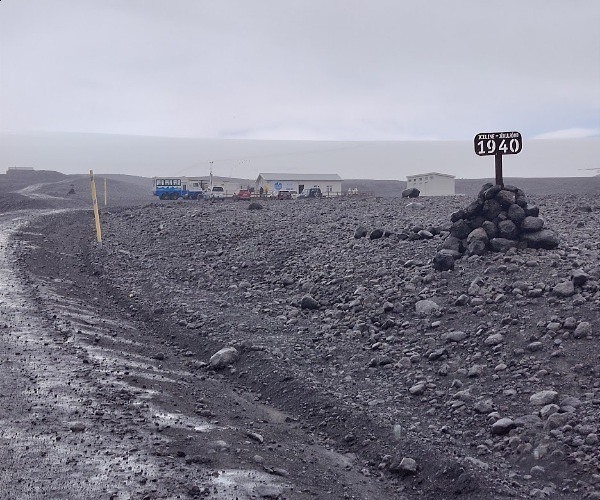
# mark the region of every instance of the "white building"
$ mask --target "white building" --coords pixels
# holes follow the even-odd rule
[[[286,190],[295,191],[299,194],[306,189],[317,187],[321,189],[323,196],[342,196],[342,180],[338,174],[303,174],[281,173],[262,173],[257,177],[255,192],[260,193],[262,188],[264,195],[275,194],[281,190]]]
[[[447,196],[455,194],[455,176],[433,172],[408,176],[407,177],[407,188],[417,188],[420,192],[420,196]]]

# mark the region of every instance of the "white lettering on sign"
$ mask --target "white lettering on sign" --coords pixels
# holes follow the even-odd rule
[[[499,132],[497,133],[481,133],[476,135],[474,142],[476,154],[481,156],[488,155],[495,155],[516,154],[520,152],[522,148],[522,140],[520,132]]]

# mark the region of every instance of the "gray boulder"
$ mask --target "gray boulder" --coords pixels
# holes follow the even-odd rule
[[[374,229],[369,235],[369,237],[371,240],[378,239],[382,238],[384,234],[384,231],[381,229]]]
[[[514,204],[509,207],[507,212],[508,218],[516,224],[520,224],[524,220],[526,216],[525,212],[523,208],[517,204]]]
[[[409,188],[402,191],[402,198],[415,198],[419,197],[420,193],[420,191],[416,188]]]
[[[490,248],[495,252],[505,252],[512,248],[516,248],[518,244],[517,241],[509,239],[503,238],[494,238],[490,240]]]
[[[450,229],[450,234],[455,237],[461,240],[467,238],[470,232],[471,232],[471,228],[468,223],[464,220],[460,220],[454,223],[453,223]]]
[[[220,350],[212,355],[209,361],[209,366],[215,370],[219,369],[224,368],[229,365],[236,361],[239,356],[238,350],[233,347],[227,347]]]
[[[555,296],[562,297],[572,297],[575,293],[574,283],[570,280],[559,283],[552,288],[552,292]]]
[[[530,233],[526,233],[521,237],[527,244],[528,248],[545,249],[553,249],[558,247],[559,243],[559,238],[556,232],[552,230],[546,229],[536,232]]]
[[[454,253],[450,251],[445,250],[441,250],[434,256],[433,261],[433,266],[435,270],[440,271],[445,271],[450,270],[454,268],[455,260]]]
[[[505,189],[503,189],[495,196],[495,200],[497,200],[503,208],[507,209],[513,204],[515,204],[516,200],[516,196],[514,192],[509,191]]]
[[[543,228],[544,222],[542,218],[531,216],[526,216],[523,220],[520,227],[522,231],[531,233],[532,232],[538,232]]]
[[[519,234],[518,229],[514,222],[510,220],[504,220],[498,223],[498,233],[499,237],[504,238],[511,240],[516,240]]]

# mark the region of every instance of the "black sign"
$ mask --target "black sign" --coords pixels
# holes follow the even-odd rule
[[[497,155],[518,154],[522,148],[522,138],[520,132],[496,132],[492,133],[480,133],[475,136],[474,143],[475,153],[480,156],[493,155]]]

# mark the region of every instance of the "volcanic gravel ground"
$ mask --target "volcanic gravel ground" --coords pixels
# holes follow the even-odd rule
[[[440,245],[451,213],[471,201],[460,197],[409,201],[400,199],[334,199],[267,202],[262,210],[249,210],[245,203],[168,202],[102,214],[104,243],[100,249],[92,245],[90,212],[79,212],[49,217],[20,237],[37,248],[22,248],[20,255],[35,297],[45,304],[45,312],[88,357],[97,349],[113,351],[114,373],[128,391],[153,392],[140,408],[139,430],[152,430],[152,405],[179,410],[181,423],[203,415],[209,425],[224,427],[222,440],[211,431],[183,431],[171,422],[153,422],[166,450],[168,477],[186,476],[201,463],[220,478],[227,477],[223,470],[253,470],[281,480],[261,483],[262,492],[241,480],[236,486],[254,496],[348,498],[600,498],[600,453],[598,443],[600,407],[599,323],[600,319],[599,208],[593,199],[568,195],[535,198],[547,225],[563,239],[557,250],[519,250],[462,258],[453,271],[436,272],[429,263]],[[52,297],[70,297],[93,307],[96,325],[119,325],[105,334],[92,334],[63,309],[53,314]],[[179,494],[207,494],[219,489],[205,477],[178,483]],[[235,347],[240,355],[224,368],[209,364],[210,357],[222,347]],[[354,239],[355,229],[383,229],[387,237]],[[398,233],[430,228],[428,239],[402,240]]]

